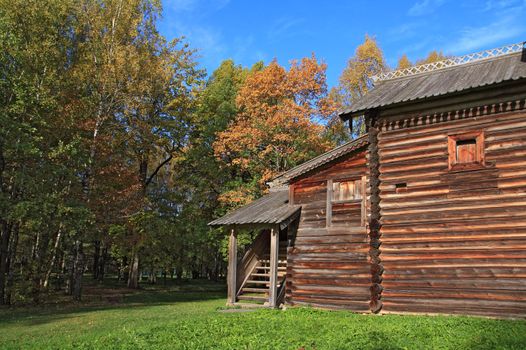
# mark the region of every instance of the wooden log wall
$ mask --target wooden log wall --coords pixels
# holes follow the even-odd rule
[[[293,305],[310,305],[315,307],[348,309],[361,312],[369,312],[371,277],[368,256],[369,247],[366,226],[362,227],[358,207],[351,205],[343,210],[338,206],[335,224],[327,226],[327,181],[353,177],[359,178],[367,174],[365,149],[322,168],[315,173],[311,174],[292,183],[291,196],[293,204],[302,204],[302,209],[298,230],[287,255],[287,269],[286,302]]]
[[[413,312],[484,315],[513,317],[526,315],[526,114],[523,110],[448,120],[422,125],[405,126],[411,124],[399,122],[400,127],[385,127],[379,132],[381,233],[380,257],[384,269],[382,299],[384,312]],[[448,135],[471,131],[484,131],[486,167],[477,170],[454,172],[448,171]]]
[[[370,200],[369,233],[369,253],[371,277],[370,296],[370,301],[369,305],[372,312],[377,313],[380,311],[383,305],[381,300],[383,288],[381,284],[382,281],[383,267],[380,255],[381,234],[380,231],[381,226],[380,191],[379,147],[378,142],[379,127],[376,115],[374,113],[366,116],[368,124],[368,132],[369,142],[367,160],[370,178]]]

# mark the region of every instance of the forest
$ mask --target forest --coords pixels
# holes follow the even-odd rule
[[[140,278],[156,284],[168,279],[223,279],[226,267],[226,232],[207,226],[208,222],[262,195],[268,181],[278,174],[355,137],[364,131],[359,119],[351,129],[339,121],[338,110],[349,105],[372,87],[371,77],[386,70],[436,61],[446,56],[435,50],[421,60],[411,63],[404,54],[396,67],[389,67],[375,38],[367,35],[350,57],[337,86],[329,89],[326,79],[327,64],[314,54],[291,62],[256,62],[249,68],[227,59],[211,73],[201,68],[198,49],[184,38],[169,40],[158,31],[158,21],[162,13],[162,4],[157,0],[0,0],[0,304],[40,303],[51,292],[63,292],[74,300],[81,300],[83,284],[88,279],[102,282],[111,275],[130,288],[138,288]],[[241,248],[250,242],[251,232],[239,236]]]

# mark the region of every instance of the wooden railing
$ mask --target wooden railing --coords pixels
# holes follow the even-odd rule
[[[270,232],[267,230],[263,230],[255,239],[249,247],[241,260],[238,264],[237,270],[236,287],[236,296],[239,291],[241,287],[247,280],[254,269],[256,267],[261,256],[267,252],[268,252],[270,244]]]
[[[278,290],[277,297],[277,306],[284,302],[285,295],[286,289],[286,274],[285,274],[282,279],[281,284]]]

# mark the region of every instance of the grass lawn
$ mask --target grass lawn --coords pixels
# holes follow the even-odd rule
[[[43,307],[0,309],[0,349],[226,349],[526,349],[526,321],[496,320],[472,317],[390,316],[360,315],[342,311],[324,311],[305,308],[290,308],[285,311],[267,309],[248,312],[221,312],[225,302],[225,288],[221,285],[205,282],[193,282],[188,284],[150,287],[145,285],[141,291],[132,291],[113,285],[102,287],[87,287],[83,304],[70,304],[59,306],[47,305]]]

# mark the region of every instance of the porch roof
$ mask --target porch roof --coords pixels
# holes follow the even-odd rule
[[[288,187],[276,190],[228,214],[209,223],[210,226],[270,226],[279,224],[282,229],[285,227],[298,216],[302,206],[294,205],[289,205],[289,197]]]

